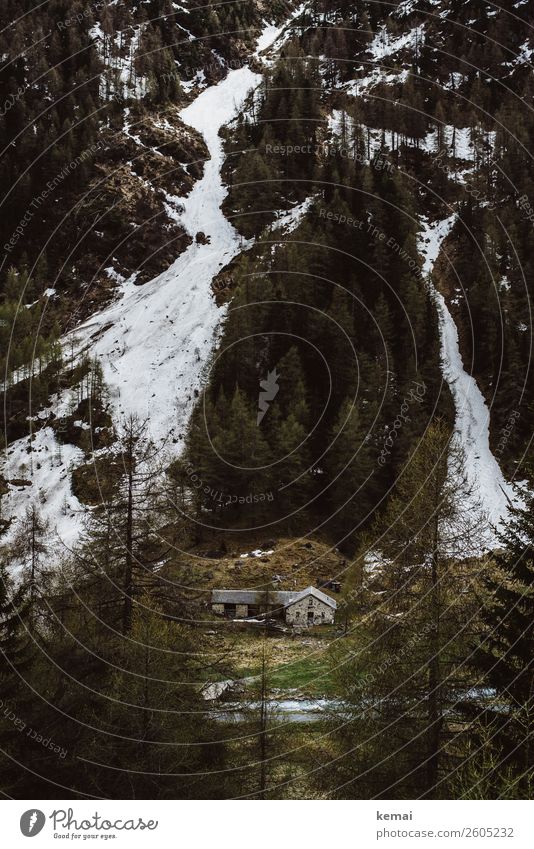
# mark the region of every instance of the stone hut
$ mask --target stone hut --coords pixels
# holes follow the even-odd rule
[[[310,586],[300,591],[244,590],[212,590],[211,609],[216,614],[237,619],[251,619],[268,615],[280,618],[290,625],[305,627],[317,624],[333,624],[337,605],[330,596],[315,587]]]

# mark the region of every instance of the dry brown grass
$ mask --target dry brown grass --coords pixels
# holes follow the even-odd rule
[[[279,538],[271,552],[260,557],[240,557],[241,554],[249,553],[258,548],[267,540],[241,539],[239,543],[225,541],[228,551],[219,558],[207,558],[202,556],[210,546],[204,545],[188,553],[190,562],[194,561],[196,570],[200,571],[204,576],[203,586],[207,588],[250,589],[265,586],[266,582],[272,582],[276,575],[282,579],[276,582],[276,588],[283,590],[302,589],[310,585],[316,585],[317,579],[333,578],[343,572],[343,557],[321,541],[289,538]]]

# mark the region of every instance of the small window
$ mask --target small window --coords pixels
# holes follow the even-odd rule
[[[308,607],[311,608],[313,607],[313,598],[311,597],[309,598]]]
[[[297,620],[300,619],[300,613],[298,610],[296,613],[296,618]]]

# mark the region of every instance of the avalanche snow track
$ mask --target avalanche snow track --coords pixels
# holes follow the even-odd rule
[[[491,526],[498,528],[507,514],[510,503],[517,502],[517,497],[512,487],[505,479],[497,461],[491,451],[489,440],[490,412],[474,377],[465,370],[460,351],[458,330],[442,294],[430,283],[430,293],[437,308],[441,348],[441,362],[442,372],[454,400],[456,417],[455,426],[456,437],[464,452],[466,466],[465,473],[472,492],[473,509],[479,511],[487,521],[484,543],[488,549],[496,544],[495,532]],[[424,223],[419,242],[419,248],[424,258],[423,269],[426,275],[430,275],[445,239],[451,231],[456,219],[456,213],[432,224]]]
[[[220,208],[227,191],[220,178],[224,155],[219,130],[229,122],[262,77],[245,67],[231,72],[221,83],[203,91],[181,114],[182,120],[200,132],[205,140],[210,156],[204,164],[204,173],[187,197],[181,200],[183,210],[180,221],[194,241],[165,272],[140,288],[131,280],[122,283],[120,299],[73,331],[78,352],[86,350],[101,361],[106,383],[110,390],[119,419],[132,413],[147,420],[151,438],[159,445],[168,440],[177,441],[185,428],[194,402],[194,391],[200,384],[202,370],[214,346],[224,310],[216,306],[211,287],[212,278],[242,249],[239,234],[224,216]],[[198,244],[194,238],[200,230],[207,236],[207,244]]]

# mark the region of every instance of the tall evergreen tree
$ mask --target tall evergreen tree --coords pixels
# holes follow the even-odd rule
[[[491,699],[486,691],[479,709],[479,720],[488,730],[489,736],[484,745],[491,746],[496,753],[492,767],[496,777],[507,769],[511,771],[513,786],[518,797],[531,798],[532,786],[532,739],[534,728],[534,495],[525,489],[520,493],[525,506],[511,508],[508,519],[500,536],[502,549],[484,584],[484,603],[483,612],[484,632],[474,656],[476,668],[481,672],[485,686],[491,688]]]
[[[408,795],[446,796],[448,776],[453,767],[446,745],[459,714],[458,691],[466,685],[466,660],[471,648],[466,630],[475,612],[479,565],[468,554],[476,554],[482,522],[477,519],[471,492],[464,477],[462,453],[444,424],[436,421],[427,429],[398,480],[397,487],[373,533],[374,566],[370,567],[362,591],[362,604],[367,613],[359,612],[348,645],[335,656],[346,701],[354,720],[347,735],[350,741],[358,738],[363,742],[354,763],[343,762],[340,773],[346,777],[348,792],[386,796]]]

